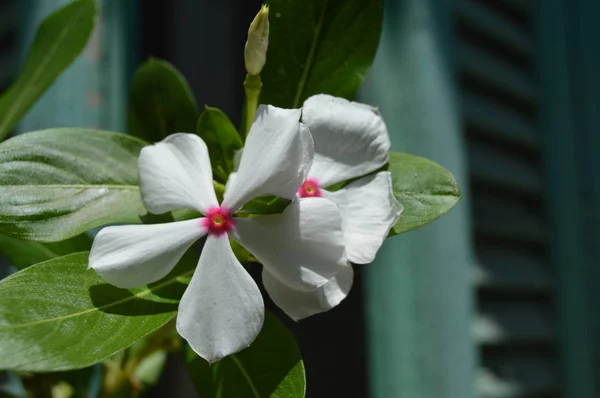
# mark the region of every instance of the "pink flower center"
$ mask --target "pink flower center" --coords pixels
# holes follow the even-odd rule
[[[208,230],[209,234],[213,234],[219,236],[227,233],[233,228],[234,224],[234,220],[230,211],[226,208],[222,206],[220,207],[216,206],[209,209],[202,220],[203,226]]]
[[[313,178],[308,178],[310,179],[305,180],[299,189],[297,193],[299,197],[303,198],[310,197],[321,197],[322,195],[320,185],[317,180]]]

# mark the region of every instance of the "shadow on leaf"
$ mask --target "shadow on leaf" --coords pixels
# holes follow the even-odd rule
[[[88,289],[93,304],[101,311],[107,313],[123,315],[136,316],[150,315],[171,312],[176,312],[179,303],[172,303],[149,300],[143,297],[139,297],[128,290],[118,288],[109,284],[100,284],[92,286]],[[148,296],[153,297],[149,293]]]

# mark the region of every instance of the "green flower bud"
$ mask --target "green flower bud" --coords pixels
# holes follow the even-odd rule
[[[269,23],[268,18],[269,10],[268,5],[263,5],[249,27],[248,38],[245,47],[245,63],[246,71],[251,75],[259,75],[266,61],[266,56],[268,47],[269,35]]]

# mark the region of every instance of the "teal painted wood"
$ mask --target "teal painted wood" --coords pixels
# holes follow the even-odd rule
[[[55,127],[78,127],[101,128],[124,132],[126,127],[128,84],[138,60],[138,39],[137,30],[139,26],[137,19],[138,0],[99,0],[101,12],[95,29],[85,50],[78,58],[38,101],[18,126],[17,131],[23,132]],[[39,22],[52,11],[70,2],[69,0],[19,0],[20,13],[19,36],[21,59],[25,56],[27,48],[32,40]]]
[[[548,0],[537,2],[536,17],[536,27],[539,62],[537,66],[540,80],[540,120],[543,134],[542,149],[547,188],[547,211],[550,219],[549,240],[550,260],[558,275],[557,288],[561,326],[561,351],[564,369],[564,397],[590,398],[597,397],[597,377],[594,373],[593,360],[593,339],[591,327],[590,310],[598,311],[595,306],[590,307],[588,285],[588,267],[585,254],[584,217],[580,194],[584,181],[578,167],[579,163],[576,142],[581,133],[578,129],[578,120],[581,111],[577,106],[576,72],[570,60],[576,41],[573,32],[575,25],[569,21],[569,9],[571,0]],[[594,49],[598,45],[592,41]]]
[[[582,205],[584,221],[584,237],[586,248],[586,262],[589,279],[589,295],[592,324],[594,375],[600,375],[600,313],[597,309],[600,304],[600,251],[600,184],[600,158],[598,154],[600,147],[600,74],[600,53],[597,40],[600,35],[600,2],[591,0],[574,0],[567,3],[570,8],[568,12],[570,37],[573,42],[569,47],[570,53],[569,57],[573,80],[574,102],[575,100],[574,119],[577,133],[576,137],[577,153],[580,175],[584,181],[581,185]]]
[[[388,240],[374,263],[366,267],[366,302],[371,393],[374,398],[473,398],[474,391],[476,355],[470,327],[474,316],[470,274],[473,260],[467,198],[445,216],[428,226]],[[388,126],[395,150],[405,151],[430,158],[451,170],[460,182],[464,194],[468,199],[468,184],[465,167],[464,143],[461,132],[451,56],[452,36],[451,17],[447,1],[421,0],[390,0],[385,3],[384,27],[379,52],[359,100],[379,106]]]

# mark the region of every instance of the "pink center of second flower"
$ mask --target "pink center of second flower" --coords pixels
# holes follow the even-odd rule
[[[225,234],[231,230],[234,225],[234,221],[231,212],[226,208],[222,206],[220,207],[215,206],[210,208],[205,215],[205,218],[202,219],[202,223],[204,227],[208,230],[209,234],[213,234],[219,236]]]
[[[303,198],[310,197],[321,197],[322,195],[320,185],[316,179],[310,178],[305,180],[299,189],[297,193],[299,197]]]

